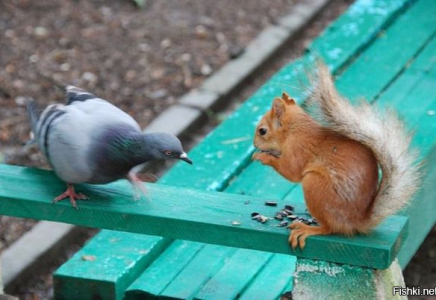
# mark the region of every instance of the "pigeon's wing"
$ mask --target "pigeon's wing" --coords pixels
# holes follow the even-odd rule
[[[46,155],[59,177],[67,182],[74,183],[88,182],[96,171],[95,166],[91,160],[93,151],[98,143],[101,143],[103,137],[108,129],[121,128],[140,132],[140,128],[136,121],[129,115],[103,99],[95,98],[81,100],[83,101],[76,100],[63,108],[64,114],[60,116],[51,123],[47,140]]]
[[[54,104],[49,106],[44,110],[40,113],[34,101],[32,100],[27,103],[28,113],[32,128],[33,133],[36,140],[40,149],[40,150],[50,163],[50,159],[48,151],[48,147],[50,132],[52,125],[57,119],[61,117],[65,114],[64,110],[65,106],[61,104]]]
[[[93,99],[99,99],[96,96],[82,89],[72,85],[69,85],[65,86],[65,94],[67,106],[75,102],[81,102]]]

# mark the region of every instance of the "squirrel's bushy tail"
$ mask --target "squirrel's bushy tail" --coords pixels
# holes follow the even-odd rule
[[[411,135],[407,130],[394,111],[386,109],[382,112],[365,101],[356,106],[352,105],[349,101],[338,94],[328,68],[320,62],[317,69],[317,74],[313,78],[314,87],[311,93],[308,104],[318,109],[321,117],[328,127],[350,138],[358,141],[370,148],[375,155],[382,170],[382,179],[374,201],[373,212],[370,224],[376,226],[384,217],[395,213],[407,204],[420,186],[421,176],[420,166],[416,163],[418,152],[410,149]]]

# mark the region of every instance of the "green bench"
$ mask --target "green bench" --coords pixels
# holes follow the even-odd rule
[[[305,98],[299,83],[307,81],[303,67],[312,64],[315,56],[321,56],[337,76],[336,86],[345,95],[354,100],[362,96],[380,106],[394,106],[410,128],[416,131],[413,144],[421,150],[422,159],[426,161],[428,183],[435,180],[436,95],[434,91],[436,80],[436,2],[429,0],[388,0],[372,1],[358,0],[312,44],[308,53],[300,59],[284,67],[190,153],[195,163],[194,167],[177,164],[155,185],[149,185],[152,202],[132,200],[130,188],[122,181],[104,186],[81,186],[91,197],[91,201],[81,203],[80,211],[72,210],[67,202],[51,206],[48,200],[65,186],[50,172],[11,166],[0,166],[0,214],[64,222],[107,229],[102,231],[57,271],[54,277],[55,299],[221,299],[278,299],[284,292],[292,290],[294,299],[361,299],[392,298],[391,286],[401,284],[402,277],[399,267],[405,267],[435,222],[435,190],[427,183],[405,211],[389,218],[368,236],[360,236],[350,239],[337,236],[309,237],[304,251],[293,251],[287,244],[286,229],[253,222],[250,215],[253,210],[269,215],[278,209],[264,206],[264,201],[274,199],[280,205],[293,204],[299,212],[304,212],[304,202],[301,188],[284,180],[272,170],[250,160],[253,151],[252,136],[257,119],[269,109],[272,99],[285,90],[301,103]]]

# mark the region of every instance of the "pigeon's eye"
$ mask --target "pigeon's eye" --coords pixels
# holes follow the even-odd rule
[[[167,156],[169,156],[173,153],[170,151],[165,151],[164,154]]]
[[[267,133],[267,129],[265,128],[260,128],[259,130],[259,134],[262,136],[266,134]]]

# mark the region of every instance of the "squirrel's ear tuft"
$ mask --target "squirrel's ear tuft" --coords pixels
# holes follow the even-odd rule
[[[295,104],[295,100],[289,96],[286,92],[283,92],[282,97],[282,98],[285,102],[286,104],[291,105]]]
[[[274,102],[273,100],[272,111],[272,115],[275,120],[277,123],[277,125],[281,126],[281,120],[284,114],[285,114],[286,108],[285,101],[281,98],[275,98]]]

